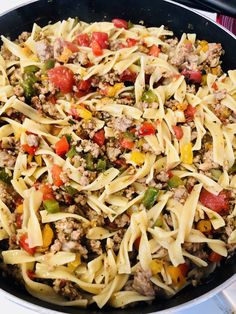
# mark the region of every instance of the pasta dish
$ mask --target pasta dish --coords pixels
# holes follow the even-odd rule
[[[2,36],[0,60],[0,218],[1,272],[23,285],[30,294],[45,301],[64,306],[86,307],[93,304],[101,308],[106,305],[114,307],[124,307],[137,302],[150,302],[156,298],[170,298],[187,286],[200,284],[224,261],[235,253],[236,247],[236,207],[235,202],[236,180],[236,69],[223,73],[220,59],[224,51],[220,43],[212,43],[196,38],[196,34],[183,34],[179,39],[165,27],[145,27],[141,21],[138,25],[117,18],[109,22],[97,22],[89,24],[72,18],[42,27],[34,23],[32,33],[24,32],[14,41]]]

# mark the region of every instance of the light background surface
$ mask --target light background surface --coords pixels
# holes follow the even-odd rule
[[[222,305],[217,297],[214,297],[198,305],[195,305],[190,308],[184,310],[176,311],[168,311],[168,313],[183,314],[221,314],[231,314],[229,310],[227,310],[225,305]],[[10,301],[4,296],[0,292],[0,297],[1,313],[6,314],[4,313],[13,314],[35,314],[35,311],[30,310],[16,304]],[[0,0],[0,14],[22,4],[29,2],[28,0]],[[216,20],[216,14],[213,14],[205,12],[203,13],[212,19]],[[236,292],[235,294],[235,300],[236,298]],[[78,312],[79,314],[79,309]]]

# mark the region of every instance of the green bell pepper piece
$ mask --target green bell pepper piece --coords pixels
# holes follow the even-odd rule
[[[4,182],[5,183],[10,184],[11,182],[11,178],[6,172],[4,168],[0,169],[0,180]]]
[[[76,154],[77,156],[77,152],[75,146],[72,146],[68,152],[67,151],[66,157],[71,158],[73,158]]]
[[[60,211],[59,204],[56,200],[50,199],[48,200],[43,201],[43,206],[45,210],[49,213],[56,213]]]
[[[145,102],[150,103],[157,102],[158,100],[157,96],[155,95],[153,91],[149,90],[147,91],[145,91],[142,96],[141,100]]]
[[[150,209],[154,204],[157,198],[158,192],[159,192],[158,189],[157,189],[153,187],[149,187],[145,192],[144,197],[142,201],[144,206],[148,209]]]
[[[96,169],[99,171],[103,171],[106,170],[106,165],[107,167],[106,162],[106,160],[99,159],[97,163]]]
[[[91,154],[92,153],[87,153],[85,158],[86,162],[86,169],[92,171],[94,170],[94,163],[93,158]]]
[[[34,65],[31,65],[24,67],[24,73],[25,73],[29,74],[34,73],[38,71],[39,71],[39,67]]]
[[[174,175],[174,176],[171,177],[167,183],[170,188],[176,188],[180,186],[181,185],[183,185],[183,181],[179,177]]]

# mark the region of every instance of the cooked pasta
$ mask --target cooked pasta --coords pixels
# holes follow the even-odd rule
[[[0,217],[1,271],[22,281],[30,294],[45,301],[64,306],[89,307],[93,302],[100,308],[106,305],[124,307],[137,302],[150,302],[157,297],[172,297],[187,285],[201,283],[221,261],[231,256],[236,251],[236,207],[235,203],[236,181],[236,69],[223,73],[220,60],[223,50],[220,44],[197,39],[195,34],[183,34],[179,40],[166,27],[147,27],[118,19],[108,22],[86,23],[77,19],[69,19],[41,27],[35,23],[31,33],[24,32],[14,41],[2,36],[0,63]]]

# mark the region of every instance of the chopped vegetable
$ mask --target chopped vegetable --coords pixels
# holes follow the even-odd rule
[[[30,72],[28,73],[26,73],[26,74],[23,81],[22,85],[24,92],[24,94],[27,100],[29,100],[34,96],[36,92],[34,86],[34,85],[37,81],[37,79],[34,73]]]
[[[134,27],[134,25],[129,19],[128,24],[128,29],[132,29],[130,28]]]
[[[174,125],[176,126],[172,126],[173,129],[177,140],[180,140],[183,136],[183,130],[181,126]]]
[[[64,155],[69,151],[70,147],[68,142],[66,136],[63,136],[55,145],[55,151],[57,155],[62,156]]]
[[[128,48],[129,47],[131,47],[137,45],[137,40],[132,38],[127,38],[126,40]]]
[[[159,260],[155,259],[153,260],[152,260],[150,264],[150,268],[153,276],[154,275],[155,275],[161,272],[163,268],[163,262]]]
[[[74,261],[67,264],[67,266],[69,270],[69,271],[73,272],[81,263],[81,255],[78,253],[76,253],[76,257]]]
[[[127,137],[123,137],[122,139],[121,137],[119,144],[120,142],[120,145],[122,148],[132,150],[134,148],[135,144],[133,140]]]
[[[180,267],[178,266],[176,267],[172,266],[168,266],[167,269],[167,271],[171,278],[174,285],[178,286],[182,286],[185,282],[185,277],[182,272]]]
[[[45,224],[45,225],[42,231],[43,245],[44,248],[46,248],[50,246],[52,242],[54,235],[53,231],[49,224]]]
[[[19,213],[16,213],[16,219],[15,217],[16,223],[16,225],[17,229],[21,229],[22,227],[23,219],[23,215]]]
[[[159,192],[156,188],[152,187],[149,187],[145,192],[144,196],[142,201],[144,206],[148,209],[149,209],[153,206],[157,199],[158,192]]]
[[[0,168],[0,180],[4,182],[5,183],[10,184],[11,182],[12,177],[9,176],[7,172],[6,172],[4,168]]]
[[[74,81],[74,74],[70,69],[65,66],[58,66],[54,68],[49,70],[48,73],[49,80],[55,85],[55,87],[59,88],[62,93],[67,93],[71,92],[73,87]]]
[[[101,56],[103,54],[103,50],[97,41],[93,40],[90,45],[92,49],[93,54],[96,56]]]
[[[185,278],[189,270],[189,267],[187,263],[181,263],[183,264],[179,264],[178,267],[180,268],[181,272]]]
[[[200,84],[202,80],[202,72],[198,70],[197,71],[184,69],[181,74],[191,83],[196,83]]]
[[[228,211],[229,209],[229,193],[226,191],[222,191],[217,195],[215,195],[209,192],[203,188],[200,194],[199,200],[205,207],[209,208],[214,211],[220,213],[223,211]]]
[[[170,188],[176,188],[184,184],[182,180],[178,177],[179,176],[173,175],[169,180],[167,183]]]
[[[212,176],[213,179],[218,181],[221,175],[222,175],[222,171],[218,169],[211,169],[210,172]]]
[[[100,129],[102,130],[97,131],[94,136],[93,139],[94,142],[100,146],[104,145],[105,141],[105,134],[104,129]]]
[[[30,248],[32,247],[29,247],[28,237],[26,233],[24,234],[22,234],[20,238],[19,243],[20,247],[25,250],[28,254],[33,255],[34,255],[34,254],[36,250],[36,248],[34,247]]]
[[[79,50],[76,44],[68,41],[64,41],[64,43],[65,47],[69,49],[72,53],[78,52]]]
[[[94,161],[91,153],[87,153],[85,158],[86,162],[86,169],[92,171],[94,170]]]
[[[148,122],[144,122],[141,126],[139,130],[139,136],[145,136],[152,135],[156,133],[156,130],[153,124]]]
[[[181,156],[181,161],[186,164],[192,164],[193,162],[193,158],[192,143],[187,143],[189,144],[185,144],[180,148]]]
[[[92,43],[93,41],[97,42],[102,49],[106,49],[108,46],[108,34],[104,32],[93,32],[92,35]]]
[[[24,68],[24,73],[30,74],[28,73],[34,73],[38,71],[39,71],[39,67],[34,65],[30,65],[25,67]]]
[[[210,220],[203,219],[203,220],[198,221],[196,228],[198,230],[202,232],[203,233],[207,233],[211,231],[212,230],[212,226]]]
[[[75,38],[74,43],[78,44],[80,46],[89,47],[90,43],[90,41],[89,37],[87,33],[83,34],[80,34]]]
[[[52,172],[52,176],[53,180],[55,186],[59,187],[64,184],[63,183],[63,182],[61,178],[60,177],[60,176],[62,172],[62,167],[58,166],[60,165],[54,164],[51,171]]]
[[[53,190],[50,184],[48,183],[43,183],[45,184],[41,184],[39,189],[43,194],[43,200],[46,200],[55,199],[53,192]]]
[[[127,21],[126,21],[122,19],[116,18],[112,20],[112,24],[113,23],[115,27],[120,28],[128,29],[129,25]]]
[[[24,151],[31,155],[34,155],[38,148],[38,146],[30,146],[27,144],[22,144],[22,147]]]
[[[92,114],[91,111],[90,111],[82,106],[81,105],[75,108],[75,109],[77,112],[78,117],[79,117],[86,120],[90,120],[92,118]]]
[[[196,109],[196,108],[190,105],[189,104],[187,108],[184,112],[185,116],[187,120],[187,122],[188,122],[192,121],[197,110]]]
[[[78,154],[76,150],[75,146],[72,146],[68,152],[67,151],[66,157],[71,158],[72,158],[76,155]]]
[[[126,69],[125,71],[121,73],[120,78],[121,81],[124,82],[130,82],[134,83],[137,77],[137,74],[129,69]]]
[[[16,212],[20,214],[24,213],[23,212],[23,204],[19,204],[16,209]]]
[[[105,89],[103,89],[101,90],[103,95],[107,96],[108,97],[114,97],[117,93],[120,90],[124,87],[124,83],[117,83],[113,86],[109,86],[111,85],[106,86]]]
[[[158,99],[156,95],[152,90],[147,90],[149,91],[145,91],[142,96],[141,100],[148,103],[158,102]]]
[[[160,52],[161,51],[159,47],[154,44],[155,45],[152,45],[150,49],[148,54],[154,56],[154,57],[158,57]]]
[[[99,171],[103,171],[106,170],[106,165],[107,167],[106,162],[106,161],[107,160],[99,159],[97,163],[96,169]]]
[[[54,199],[48,199],[44,201],[43,200],[43,205],[45,210],[49,213],[56,213],[60,211],[59,203]]]
[[[140,166],[141,165],[144,163],[145,159],[145,154],[144,154],[139,151],[133,151],[131,154],[130,158],[131,160],[132,161],[136,164]]]
[[[54,59],[50,59],[46,61],[45,61],[44,65],[43,63],[42,72],[44,72],[45,74],[46,71],[51,69],[54,68],[55,64],[55,60]]]
[[[35,272],[29,269],[28,268],[26,272],[28,277],[32,280],[34,280],[36,276]]]
[[[80,80],[77,84],[77,86],[76,84],[78,90],[81,92],[88,92],[91,86],[91,82],[88,78],[88,80]]]
[[[208,260],[215,263],[220,262],[222,259],[224,257],[219,254],[213,251],[212,251],[208,257]]]

